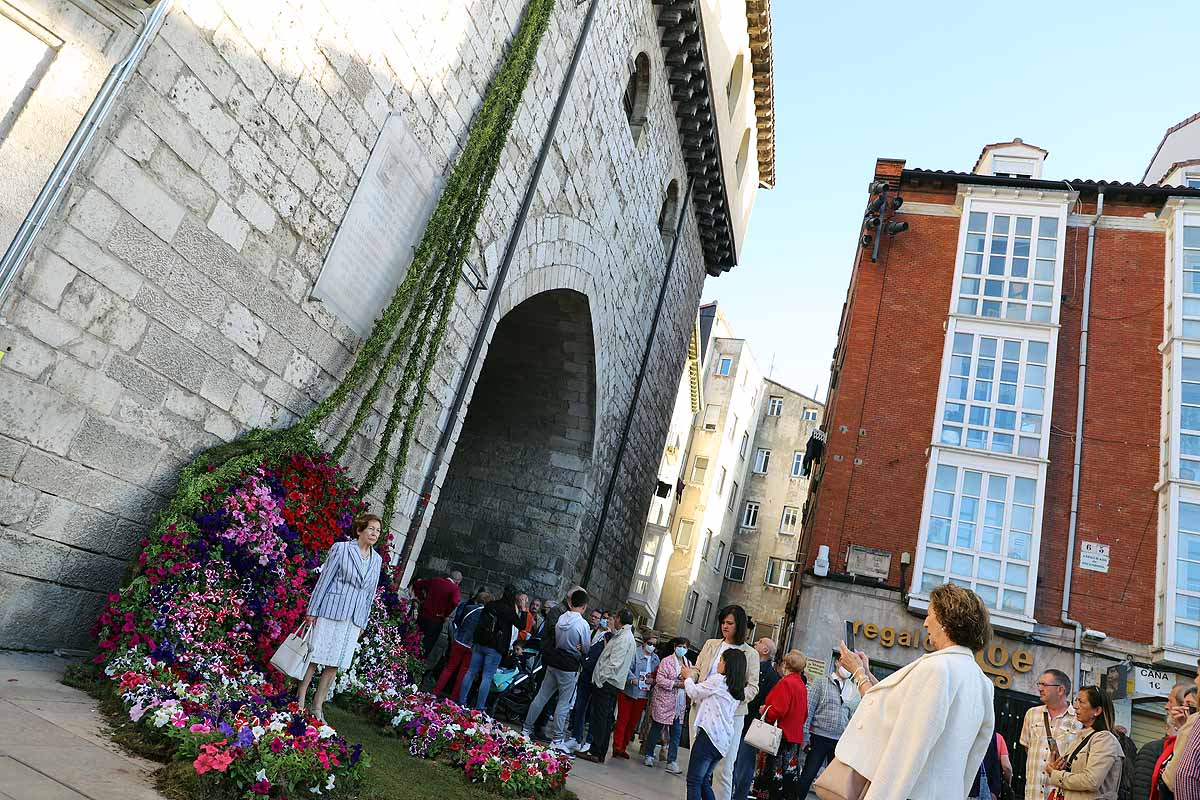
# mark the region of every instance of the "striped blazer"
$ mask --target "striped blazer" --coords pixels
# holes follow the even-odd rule
[[[383,558],[372,549],[369,561],[363,561],[356,541],[338,541],[331,547],[308,605],[308,615],[338,621],[350,619],[358,628],[365,628],[379,582]]]

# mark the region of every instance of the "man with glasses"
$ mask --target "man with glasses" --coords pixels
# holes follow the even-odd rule
[[[1045,767],[1053,758],[1048,741],[1043,714],[1048,713],[1050,717],[1050,729],[1060,754],[1067,754],[1074,745],[1083,727],[1078,721],[1072,704],[1071,680],[1063,671],[1051,668],[1043,673],[1036,684],[1039,697],[1043,704],[1030,709],[1025,715],[1019,741],[1026,750],[1025,789],[1025,800],[1046,800],[1053,786],[1048,783]]]

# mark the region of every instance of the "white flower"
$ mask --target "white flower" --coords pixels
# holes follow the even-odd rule
[[[153,723],[155,727],[162,727],[170,721],[172,713],[170,710],[164,707],[160,707],[154,712],[153,719]]]
[[[255,775],[256,782],[260,782],[268,780],[266,775],[265,770],[261,769]]]
[[[320,739],[326,739],[336,735],[336,730],[327,724],[323,724],[318,729],[318,734]]]
[[[252,733],[256,741],[265,733],[265,729],[260,725],[256,725],[251,728]],[[261,778],[258,780],[262,780]]]
[[[335,775],[331,773],[328,777],[328,779],[325,785],[326,790],[333,790],[335,785],[335,781],[336,779]]]
[[[319,786],[314,786],[309,789],[310,792],[318,795],[322,794],[321,790]]]

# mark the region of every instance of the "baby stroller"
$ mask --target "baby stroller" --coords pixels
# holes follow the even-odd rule
[[[509,665],[502,664],[493,677],[493,687],[488,699],[489,713],[498,720],[518,723],[522,723],[540,687],[545,672],[540,653],[536,650],[529,649],[519,654],[513,654]]]

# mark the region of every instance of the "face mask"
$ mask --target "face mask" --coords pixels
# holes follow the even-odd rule
[[[684,658],[687,653],[687,647],[680,646],[675,648],[674,653],[679,658]]]
[[[844,680],[849,678],[849,673],[844,667],[837,667],[837,672],[838,676]]]
[[[599,622],[600,629],[606,629],[608,626],[608,621],[606,618],[602,618]]]
[[[647,644],[644,647],[647,654],[652,654],[656,649],[655,645]]]

